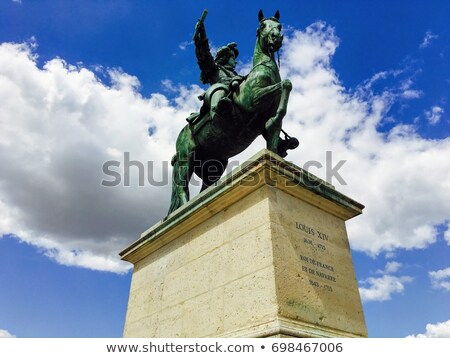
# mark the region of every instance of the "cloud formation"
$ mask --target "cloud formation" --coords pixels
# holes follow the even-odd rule
[[[422,49],[429,47],[433,40],[437,39],[439,36],[435,34],[431,31],[426,31],[424,38],[422,42],[419,47]]]
[[[437,225],[444,223],[448,220],[450,192],[450,164],[447,159],[450,154],[450,139],[436,140],[421,137],[415,126],[392,116],[388,111],[396,101],[405,100],[404,91],[411,88],[412,82],[406,81],[386,87],[378,92],[373,88],[378,81],[392,75],[394,81],[401,71],[388,70],[363,83],[353,92],[345,89],[331,65],[332,57],[339,43],[332,28],[322,23],[310,25],[305,31],[294,31],[286,42],[284,53],[285,61],[282,65],[284,76],[293,80],[293,90],[285,123],[288,132],[300,138],[301,146],[287,158],[299,164],[311,159],[324,162],[325,150],[333,150],[333,158],[348,160],[340,173],[349,185],[345,187],[333,182],[338,189],[366,205],[363,215],[349,221],[348,226],[352,248],[376,255],[383,251],[387,252],[402,248],[407,249],[424,248],[437,241]],[[394,124],[388,132],[379,129],[387,119]],[[324,177],[324,173],[318,172],[319,176]]]
[[[67,64],[62,59],[53,59],[39,69],[36,63],[36,56],[31,45],[5,43],[0,46],[0,166],[0,234],[15,234],[21,240],[39,247],[48,256],[62,264],[116,272],[126,272],[130,267],[118,260],[118,252],[137,238],[151,224],[162,218],[169,204],[169,187],[138,188],[138,172],[131,167],[131,186],[104,187],[100,185],[103,179],[102,164],[109,160],[123,161],[123,152],[129,152],[131,159],[143,162],[153,161],[153,175],[160,178],[163,174],[163,161],[168,161],[173,154],[176,130],[192,108],[196,92],[200,93],[199,87],[181,88],[173,102],[157,93],[145,99],[138,93],[139,83],[137,78],[116,70],[107,70],[112,85],[107,86],[98,79],[95,73],[85,68]],[[155,128],[153,135],[149,137],[148,128]]]
[[[403,265],[400,263],[395,261],[391,261],[386,263],[384,270],[378,270],[377,273],[382,274],[389,274],[397,272],[401,267]]]
[[[429,276],[433,287],[437,289],[441,289],[445,291],[450,291],[450,267],[441,270],[429,272]]]
[[[105,179],[101,166],[107,161],[115,160],[121,163],[120,172],[123,176],[124,152],[130,152],[130,159],[153,164],[151,175],[160,178],[164,175],[164,166],[174,153],[174,146],[177,134],[184,125],[186,116],[200,107],[197,97],[202,91],[197,85],[175,85],[169,81],[171,98],[156,92],[147,99],[140,94],[138,78],[118,70],[104,68],[111,84],[106,84],[99,79],[96,72],[80,65],[75,66],[57,58],[48,62],[41,68],[37,65],[35,49],[29,44],[2,43],[0,47],[0,213],[0,234],[12,234],[22,240],[39,248],[49,257],[62,264],[115,272],[125,272],[130,267],[119,261],[117,253],[139,237],[140,233],[165,216],[169,202],[170,187],[139,186],[136,166],[130,169],[130,186],[105,187],[99,184]],[[450,220],[450,161],[450,142],[449,138],[436,140],[421,137],[416,128],[395,118],[393,128],[382,133],[379,128],[386,119],[391,107],[396,101],[416,98],[419,94],[404,93],[412,88],[412,83],[400,83],[394,88],[377,92],[373,87],[374,79],[353,90],[346,89],[332,67],[332,58],[340,42],[333,29],[320,21],[301,31],[294,30],[286,37],[282,59],[282,77],[291,79],[294,85],[284,126],[288,133],[299,138],[301,145],[286,158],[299,165],[313,159],[325,164],[326,151],[332,151],[336,161],[347,160],[340,173],[348,185],[333,182],[339,190],[366,205],[363,215],[350,221],[348,228],[352,248],[374,255],[399,249],[425,248],[437,241],[437,226]],[[408,279],[392,279],[388,274],[383,281],[368,281],[367,296],[377,285],[392,287],[384,292],[396,292]],[[260,139],[236,159],[245,160],[265,144]],[[317,169],[313,173],[325,179],[325,172]]]
[[[427,324],[425,333],[421,334],[407,336],[406,338],[450,338],[450,320],[447,320],[449,321],[434,323],[436,324]]]
[[[412,282],[413,278],[408,276],[404,276],[398,277],[390,275],[384,275],[381,277],[371,277],[367,279],[360,282],[363,286],[369,286],[367,287],[360,287],[359,289],[361,300],[365,302],[372,301],[386,301],[392,299],[392,294],[396,293],[400,293],[404,292],[405,288],[404,284]]]
[[[16,336],[11,334],[11,333],[6,330],[0,329],[0,338],[16,338]]]
[[[425,112],[424,112],[427,119],[431,125],[434,125],[440,122],[442,116],[444,112],[444,111],[441,107],[437,106],[433,106],[430,110],[425,110]]]

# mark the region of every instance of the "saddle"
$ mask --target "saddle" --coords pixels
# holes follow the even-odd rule
[[[192,132],[194,135],[207,123],[212,120],[210,113],[210,100],[212,96],[216,91],[221,90],[225,90],[228,95],[221,99],[220,102],[229,102],[228,106],[222,106],[225,107],[231,107],[231,100],[229,97],[233,92],[233,87],[220,83],[216,83],[211,86],[208,90],[198,97],[203,103],[200,109],[200,112],[195,112],[190,114],[186,119]],[[238,83],[237,87],[240,85]],[[220,105],[217,107],[222,107]]]

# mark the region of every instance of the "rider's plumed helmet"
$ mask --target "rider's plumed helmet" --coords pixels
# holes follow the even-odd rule
[[[239,52],[237,48],[237,43],[233,42],[232,42],[224,46],[219,48],[217,51],[215,58],[215,62],[222,65],[226,63],[231,55],[234,54],[234,57],[237,58],[239,54]]]

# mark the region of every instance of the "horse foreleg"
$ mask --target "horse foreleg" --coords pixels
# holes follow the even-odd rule
[[[275,115],[268,120],[265,125],[265,136],[267,143],[267,149],[271,150],[272,152],[277,153],[279,138],[282,125],[282,120],[286,114],[287,110],[287,106],[289,98],[290,93],[292,89],[292,83],[288,80],[284,80],[280,82],[281,86],[281,90],[280,99]]]
[[[275,114],[267,120],[265,127],[262,133],[267,142],[267,148],[273,152],[277,153],[280,132],[281,132],[282,120],[286,114],[289,95],[292,89],[292,83],[288,80],[284,80],[275,84],[258,87],[257,83],[248,86],[247,92],[245,87],[241,92],[241,96],[235,98],[236,102],[240,104],[241,107],[251,109],[250,112],[255,111],[253,112],[263,113],[268,112],[271,116],[274,112]],[[276,108],[272,108],[275,104]]]

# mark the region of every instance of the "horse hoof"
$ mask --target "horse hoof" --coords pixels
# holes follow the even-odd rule
[[[286,148],[289,150],[292,150],[298,147],[299,146],[299,142],[297,138],[293,137],[292,137],[290,138],[289,138],[286,144]]]

